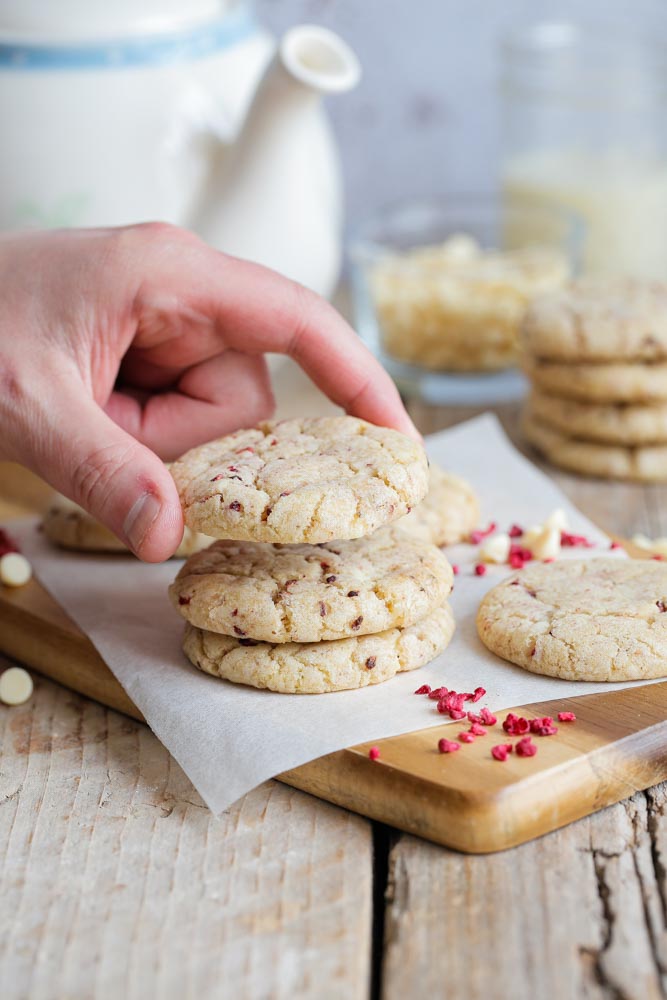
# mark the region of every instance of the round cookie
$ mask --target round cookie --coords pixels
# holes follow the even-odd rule
[[[531,565],[493,588],[483,598],[477,616],[477,627],[481,640],[492,652],[532,672],[570,680],[595,681],[621,681],[656,678],[667,676],[667,564],[646,560],[595,558],[587,560],[561,560],[555,563]]]
[[[287,694],[315,694],[362,687],[383,682],[400,672],[413,670],[429,662],[447,646],[456,627],[450,606],[444,605],[419,622],[404,629],[391,629],[377,634],[316,643],[289,643],[277,645],[237,639],[199,629],[186,622],[183,650],[193,664],[206,673],[234,682]]]
[[[586,280],[573,282],[561,290],[535,298],[528,309],[523,323],[521,336],[523,348],[529,356],[543,360],[567,362],[604,362],[624,360],[647,361],[667,359],[667,284],[629,279]]]
[[[667,480],[667,445],[656,445],[631,448],[587,441],[573,437],[552,428],[525,413],[522,424],[524,437],[552,463],[562,468],[582,475],[640,482],[659,482]]]
[[[446,472],[438,466],[430,463],[429,489],[425,499],[408,514],[397,522],[395,526],[413,538],[428,541],[439,546],[455,544],[467,538],[478,522],[479,516],[479,503],[471,486],[463,479]]]
[[[667,363],[580,363],[565,364],[539,361],[524,358],[524,370],[535,386],[544,392],[593,403],[649,403],[667,401]]]
[[[333,640],[411,625],[443,604],[452,587],[453,573],[443,553],[433,545],[406,538],[396,530],[387,527],[365,538],[321,544],[274,545],[251,542],[219,541],[186,561],[169,590],[173,605],[191,624],[208,631],[274,643]]]
[[[427,460],[422,445],[402,434],[352,417],[306,418],[263,423],[254,429],[242,430],[191,450],[170,467],[182,501],[186,523],[194,529],[220,538],[282,543],[317,543],[363,536],[409,512],[426,495],[428,484]]]
[[[51,543],[66,549],[84,552],[111,553],[121,553],[130,554],[130,551],[118,537],[81,507],[60,494],[54,494],[49,506],[42,519],[42,526],[44,534]],[[196,532],[185,526],[183,538],[173,557],[185,558],[209,546],[214,539]]]
[[[627,405],[586,403],[542,393],[534,389],[528,402],[528,417],[569,435],[592,441],[633,446],[637,445],[667,442],[667,402],[648,405]]]

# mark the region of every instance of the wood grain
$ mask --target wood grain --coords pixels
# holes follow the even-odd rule
[[[664,863],[667,840],[667,787],[662,785],[548,837],[484,859],[435,848],[407,835],[399,838],[391,849],[387,884],[383,966],[384,1000],[402,1000],[407,996],[444,996],[480,1000],[499,997],[532,1000],[536,997],[553,997],[559,1000],[658,1000],[667,994],[667,888]]]
[[[11,709],[0,707],[0,990],[2,1000],[53,1000],[61,997],[140,1000],[154,996],[163,1000],[225,996],[265,998],[367,997],[370,968],[372,841],[368,822],[272,781],[260,787],[215,821],[175,762],[145,726],[40,678],[31,703]]]

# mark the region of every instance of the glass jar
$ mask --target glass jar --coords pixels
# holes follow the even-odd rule
[[[643,278],[667,279],[667,52],[664,45],[631,34],[614,34],[571,23],[542,23],[512,33],[502,47],[502,125],[503,145],[501,180],[504,202],[513,209],[561,205],[578,212],[587,224],[582,263],[585,275],[631,275]]]
[[[402,393],[435,404],[490,404],[522,397],[526,382],[516,367],[519,354],[519,328],[529,301],[536,295],[560,287],[572,274],[577,274],[582,235],[581,221],[570,212],[553,208],[507,211],[496,198],[461,194],[439,202],[408,203],[383,210],[359,229],[349,249],[355,323],[359,334],[395,380]]]

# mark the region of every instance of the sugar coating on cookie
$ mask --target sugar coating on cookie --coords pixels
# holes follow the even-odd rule
[[[426,497],[408,514],[396,523],[396,527],[413,538],[431,542],[436,545],[450,545],[465,540],[478,523],[479,517],[479,503],[473,488],[463,479],[448,472],[431,462],[429,473],[429,488]]]
[[[523,367],[534,386],[547,393],[591,403],[629,403],[646,404],[667,400],[667,363],[653,362],[599,363],[564,363],[539,361],[524,356]]]
[[[650,404],[631,404],[619,405],[581,402],[549,394],[533,389],[527,404],[527,419],[536,419],[570,436],[592,441],[629,446],[667,442],[667,401]]]
[[[523,348],[530,357],[555,361],[574,362],[634,360],[647,361],[667,358],[667,284],[629,279],[588,279],[572,283],[563,289],[537,297],[531,304],[524,319],[521,336]]]
[[[631,447],[590,441],[575,437],[548,425],[529,412],[524,412],[522,423],[523,434],[527,440],[553,464],[582,475],[640,482],[656,482],[667,481],[667,444],[660,444]]]
[[[170,468],[182,502],[186,523],[194,529],[219,538],[284,543],[319,542],[364,536],[409,512],[426,495],[428,484],[427,460],[421,444],[396,431],[379,427],[352,417],[306,418],[263,423],[256,428],[243,430],[190,450]]]
[[[57,492],[52,498],[42,520],[42,529],[46,538],[56,546],[74,551],[105,553],[125,553],[130,554],[131,550],[109,529],[94,518],[80,506]],[[210,545],[213,539],[185,526],[182,540],[174,555],[175,558],[184,558]]]
[[[483,598],[477,614],[477,628],[481,640],[492,652],[532,672],[570,680],[606,682],[656,678],[667,676],[667,564],[648,560],[595,558],[587,560],[568,560],[530,566],[494,587]]]
[[[254,542],[218,541],[205,551],[189,558],[168,590],[174,607],[192,624],[210,631],[276,643],[328,640],[383,631],[390,627],[411,625],[444,603],[452,588],[453,572],[444,554],[436,546],[404,537],[396,528],[386,527],[365,538],[319,544],[274,545]]]
[[[184,652],[193,664],[204,672],[223,679],[281,693],[302,694],[317,694],[340,690],[364,687],[386,681],[399,672],[414,670],[430,661],[447,646],[454,632],[454,617],[448,605],[444,605],[419,622],[404,629],[394,628],[377,634],[315,643],[288,643],[276,645],[234,638],[202,630],[186,623],[183,645]]]

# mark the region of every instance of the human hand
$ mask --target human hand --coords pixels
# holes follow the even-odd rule
[[[113,530],[142,559],[159,562],[174,553],[183,532],[182,512],[174,484],[163,462],[199,443],[269,417],[274,407],[264,352],[290,354],[329,397],[352,415],[418,436],[389,377],[335,310],[313,293],[265,268],[215,252],[189,232],[164,224],[152,223],[119,229],[75,230],[0,236],[0,458],[22,462]]]

